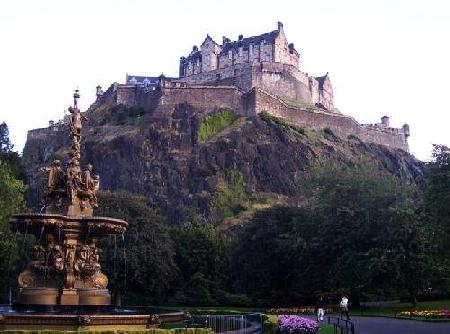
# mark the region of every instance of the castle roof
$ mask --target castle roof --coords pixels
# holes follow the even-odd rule
[[[153,86],[158,85],[161,76],[158,77],[140,76],[126,74],[126,83],[129,84],[140,85],[149,86]],[[164,77],[166,81],[171,81],[176,79],[177,78],[168,77]]]
[[[209,40],[216,45],[220,45],[214,41],[208,33],[205,39],[201,45],[202,46]]]
[[[250,44],[259,44],[263,41],[267,42],[268,43],[273,43],[277,37],[279,33],[279,30],[275,30],[268,33],[265,33],[261,35],[248,37],[249,38],[242,38],[241,40],[225,43],[222,47],[221,55],[222,54],[226,54],[230,50],[235,50],[239,48],[239,47],[243,47],[245,51],[246,50],[248,49]]]
[[[237,51],[241,47],[247,51],[250,45],[258,45],[264,42],[268,44],[273,44],[275,40],[283,30],[283,26],[281,22],[278,22],[278,29],[270,32],[259,35],[249,37],[245,38],[241,35],[237,41],[231,41],[225,37],[223,37],[223,45],[220,45],[212,39],[208,33],[205,39],[201,45],[203,45],[209,40],[221,48],[220,55],[226,55],[231,50]],[[184,63],[190,61],[199,59],[201,62],[202,58],[201,50],[198,50],[197,46],[194,46],[190,54],[186,57],[181,57],[181,62]],[[290,53],[294,53],[298,54],[298,52],[295,48],[293,43],[288,45]]]

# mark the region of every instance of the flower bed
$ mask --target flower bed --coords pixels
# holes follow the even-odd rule
[[[446,309],[442,310],[422,310],[408,311],[400,312],[399,315],[401,316],[414,317],[432,319],[446,319],[450,318],[450,310]]]
[[[278,315],[278,322],[279,330],[280,334],[313,334],[318,332],[319,326],[316,321],[294,315]]]

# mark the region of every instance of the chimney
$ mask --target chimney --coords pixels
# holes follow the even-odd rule
[[[238,36],[238,41],[242,41],[243,39],[243,35],[242,34]]]
[[[224,45],[229,42],[229,39],[227,37],[223,36],[222,41],[222,45]]]
[[[103,91],[101,86],[99,84],[96,88],[96,94],[97,98],[98,98],[103,95],[104,92]]]
[[[279,32],[283,31],[283,23],[281,22],[276,23],[278,24],[278,30]]]

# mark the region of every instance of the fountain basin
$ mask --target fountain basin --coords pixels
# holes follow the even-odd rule
[[[117,309],[111,312],[95,313],[79,313],[76,309],[72,312],[16,312],[12,309],[8,307],[0,308],[0,330],[6,330],[10,329],[21,330],[42,329],[59,330],[141,330],[158,327],[161,323],[180,322],[184,321],[186,316],[184,312],[164,310],[151,310],[142,313],[136,310],[123,310]]]
[[[108,279],[101,271],[99,260],[100,252],[96,246],[97,240],[111,234],[124,234],[128,226],[126,221],[113,218],[89,216],[70,216],[48,213],[24,213],[13,215],[10,221],[24,235],[31,234],[35,236],[38,242],[33,248],[33,259],[19,276],[18,280],[19,288],[15,305],[34,306],[38,309],[45,305],[49,307],[56,306],[107,306],[111,304],[111,296],[107,289]]]
[[[129,224],[124,220],[106,217],[86,216],[68,216],[56,214],[41,213],[22,213],[13,215],[10,221],[23,234],[34,234],[38,239],[42,233],[64,234],[87,235],[94,237],[102,237],[109,234],[124,234]]]

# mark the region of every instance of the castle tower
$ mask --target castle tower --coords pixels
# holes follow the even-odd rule
[[[381,122],[382,126],[386,127],[390,127],[390,121],[389,117],[385,115],[385,117],[384,115],[381,119]]]

